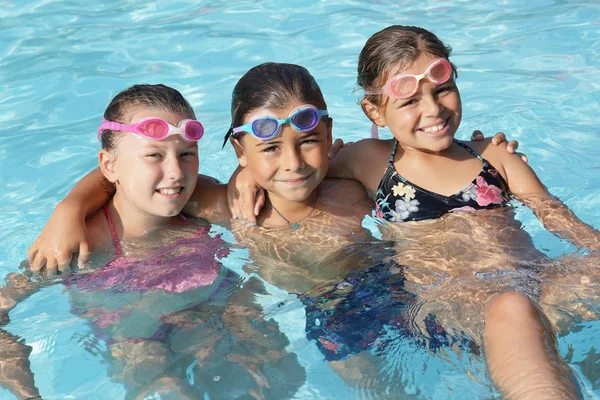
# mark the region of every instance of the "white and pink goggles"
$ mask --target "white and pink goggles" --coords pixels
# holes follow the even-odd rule
[[[371,95],[376,94],[384,94],[395,99],[403,99],[413,96],[417,91],[421,80],[425,78],[435,85],[439,85],[448,81],[452,75],[452,67],[449,61],[444,58],[438,58],[431,61],[424,72],[419,75],[415,75],[404,73],[399,74],[392,77],[387,81],[383,88],[375,90],[366,90],[365,94]]]
[[[204,135],[204,129],[201,123],[196,120],[187,119],[180,121],[177,127],[160,118],[152,117],[141,120],[134,124],[123,124],[116,122],[109,121],[103,118],[102,122],[98,130],[98,139],[100,140],[104,130],[124,131],[133,133],[144,138],[155,140],[161,140],[171,135],[179,134],[184,140],[191,141],[198,141]]]

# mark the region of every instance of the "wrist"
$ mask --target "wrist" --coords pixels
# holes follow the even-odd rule
[[[82,205],[82,203],[77,201],[65,198],[56,205],[55,211],[61,214],[65,214],[72,218],[83,219],[87,218],[87,212]]]

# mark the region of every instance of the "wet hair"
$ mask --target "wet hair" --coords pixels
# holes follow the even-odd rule
[[[104,113],[104,118],[109,121],[114,122],[125,123],[129,122],[124,120],[129,113],[138,108],[149,108],[158,109],[179,114],[183,114],[195,120],[195,114],[191,106],[179,91],[165,85],[159,84],[154,85],[148,84],[139,84],[130,87],[117,94],[108,105]],[[123,136],[122,132],[105,129],[101,137],[102,148],[110,151],[115,149],[119,139]]]
[[[392,25],[374,34],[368,39],[359,56],[357,82],[358,86],[364,90],[374,90],[382,87],[391,73],[396,70],[407,68],[423,53],[436,57],[449,59],[452,49],[441,41],[437,36],[425,29],[413,26]],[[365,95],[365,99],[376,105],[380,105],[382,101],[382,95]],[[455,77],[457,74],[456,67],[452,63],[452,67]]]
[[[252,68],[240,78],[233,90],[231,106],[232,124],[224,139],[223,148],[233,132],[233,128],[243,124],[244,117],[254,110],[261,109],[281,110],[289,103],[296,100],[313,105],[319,109],[326,110],[327,106],[321,91],[316,81],[306,68],[294,64],[267,62]]]

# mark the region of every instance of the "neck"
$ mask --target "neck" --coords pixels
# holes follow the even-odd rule
[[[415,148],[410,146],[404,145],[398,141],[398,148],[401,149],[404,156],[413,158],[418,159],[425,159],[433,157],[445,157],[452,153],[453,143],[451,143],[448,147],[438,150],[434,150]]]
[[[113,217],[113,221],[118,232],[122,230],[122,237],[136,237],[141,236],[150,230],[156,227],[167,224],[172,221],[174,217],[165,217],[153,215],[145,212],[141,210],[129,202],[119,195],[119,191],[117,191],[109,205],[109,209]]]
[[[300,201],[292,201],[284,199],[273,193],[268,193],[268,206],[266,213],[265,221],[268,221],[269,225],[280,225],[280,226],[297,223],[306,218],[311,214],[315,207],[318,197],[318,187],[306,198]]]

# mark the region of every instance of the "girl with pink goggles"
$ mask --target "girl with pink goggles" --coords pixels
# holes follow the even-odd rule
[[[155,140],[161,140],[171,135],[179,134],[185,141],[197,141],[204,135],[204,129],[201,123],[196,120],[186,119],[181,121],[177,127],[160,118],[153,117],[144,119],[134,124],[123,124],[103,119],[98,131],[98,139],[100,140],[104,130],[124,131],[133,133],[144,138]]]

